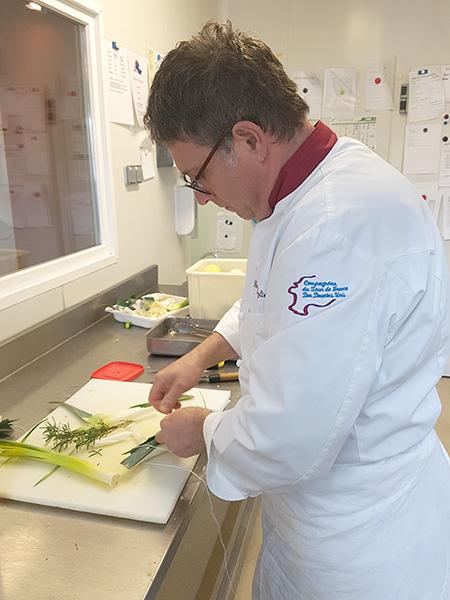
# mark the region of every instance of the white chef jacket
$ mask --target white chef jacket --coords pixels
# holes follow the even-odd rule
[[[448,273],[440,237],[426,203],[402,175],[358,141],[341,137],[321,163],[301,185],[275,206],[273,214],[255,227],[249,257],[242,305],[233,307],[216,328],[241,355],[240,377],[242,397],[233,409],[208,416],[203,427],[208,453],[207,479],[210,489],[219,497],[232,501],[263,494],[264,541],[254,587],[255,600],[450,600],[450,468],[447,456],[432,430],[441,409],[435,386],[449,357],[449,292]]]

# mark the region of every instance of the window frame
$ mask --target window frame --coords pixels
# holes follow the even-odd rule
[[[89,101],[91,123],[89,130],[92,152],[92,171],[94,175],[99,226],[100,244],[96,246],[9,274],[0,277],[0,310],[24,301],[113,264],[119,260],[117,238],[117,230],[112,171],[110,133],[110,124],[106,96],[107,87],[104,74],[105,46],[103,26],[102,8],[90,0],[38,0],[41,5],[85,26],[86,72],[88,83],[87,94]]]

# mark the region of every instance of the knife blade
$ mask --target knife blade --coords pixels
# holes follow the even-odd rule
[[[129,455],[120,463],[130,470],[131,469],[142,461],[158,448],[165,450],[165,445],[158,443],[155,439],[156,435],[153,435],[139,445],[124,453]]]

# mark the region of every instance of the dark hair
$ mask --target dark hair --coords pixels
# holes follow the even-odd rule
[[[166,55],[155,75],[151,88],[144,122],[154,141],[165,144],[177,141],[193,141],[200,144],[211,146],[240,120],[249,120],[260,126],[262,130],[275,136],[278,141],[284,141],[292,138],[296,130],[306,119],[308,106],[298,95],[296,85],[287,75],[281,63],[265,43],[244,33],[234,30],[230,21],[223,25],[209,21],[198,34],[186,41],[179,42],[175,48]]]

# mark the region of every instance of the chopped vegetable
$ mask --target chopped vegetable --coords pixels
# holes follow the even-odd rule
[[[119,472],[115,473],[101,469],[88,461],[64,454],[61,454],[44,448],[23,443],[4,440],[0,440],[0,456],[7,458],[27,458],[55,465],[72,471],[84,476],[111,486],[116,485],[120,478]]]
[[[157,318],[168,315],[170,312],[178,310],[188,305],[188,298],[183,298],[175,297],[167,294],[155,293],[155,295],[146,295],[139,298],[132,296],[128,299],[118,298],[116,303],[113,308],[121,312],[151,318]],[[124,327],[128,328],[126,322]]]

